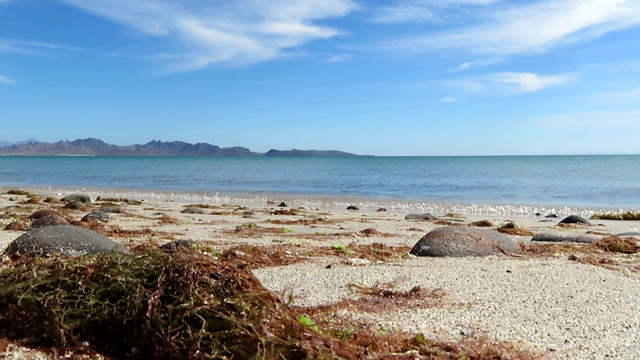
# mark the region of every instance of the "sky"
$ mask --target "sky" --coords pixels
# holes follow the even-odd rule
[[[223,147],[244,146],[261,153],[271,149],[335,149],[361,154],[398,156],[420,155],[640,154],[640,0],[172,0],[0,0],[0,140],[15,142],[31,138],[49,142],[94,137],[116,145],[142,144],[152,140],[205,142]]]

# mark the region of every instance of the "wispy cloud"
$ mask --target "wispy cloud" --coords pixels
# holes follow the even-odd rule
[[[504,61],[503,57],[498,56],[492,58],[470,61],[464,62],[457,67],[451,70],[455,72],[468,70],[476,68],[489,66],[495,64],[500,63]]]
[[[338,29],[318,24],[323,19],[344,16],[358,7],[352,0],[275,0],[271,1],[253,0],[219,1],[195,0],[188,1],[156,0],[58,0],[73,5],[88,12],[108,19],[148,35],[167,39],[165,51],[154,58],[169,62],[168,67],[169,71],[187,71],[201,69],[211,64],[224,62],[233,64],[252,63],[289,55],[293,49],[315,40],[332,38],[342,33]]]
[[[474,25],[453,26],[439,32],[423,32],[391,39],[380,44],[381,48],[407,51],[424,52],[453,48],[476,53],[502,55],[544,51],[552,47],[575,42],[592,40],[610,32],[640,25],[640,0],[546,0],[534,2],[524,2],[517,5],[506,6],[499,2],[487,7],[489,12],[482,12],[482,17],[473,17],[468,13],[465,23]],[[449,4],[457,3],[460,7],[472,5],[469,1],[453,1]],[[492,4],[492,0],[480,3]]]
[[[498,2],[499,0],[399,0],[390,6],[385,6],[375,10],[372,22],[382,24],[396,24],[412,22],[422,22],[443,23],[447,22],[451,14],[447,12],[453,9],[459,10],[463,6],[470,6],[486,5]]]
[[[533,73],[511,72],[501,72],[459,80],[452,80],[445,83],[465,93],[471,93],[495,95],[510,95],[536,92],[548,87],[559,86],[575,80],[576,74],[564,74],[545,76],[538,75]]]
[[[9,85],[17,83],[12,79],[6,76],[2,75],[0,75],[0,84]]]

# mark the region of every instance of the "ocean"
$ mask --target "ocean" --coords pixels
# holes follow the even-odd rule
[[[468,211],[511,208],[526,212],[542,209],[581,208],[619,210],[640,210],[640,155],[604,155],[600,156],[483,156],[463,157],[219,157],[36,157],[0,156],[0,186],[46,190],[62,193],[80,191],[105,192],[116,191],[139,197],[173,199],[227,201],[231,199],[246,201],[262,201],[266,199],[298,199],[299,203],[331,202],[335,204],[358,203],[370,206],[390,206],[422,211],[458,204]]]

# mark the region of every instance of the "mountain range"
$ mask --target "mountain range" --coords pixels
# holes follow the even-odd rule
[[[52,143],[41,142],[32,139],[18,143],[0,142],[0,155],[43,156],[200,156],[204,157],[223,156],[254,156],[277,157],[332,156],[357,156],[357,155],[345,152],[333,150],[278,150],[272,149],[265,153],[258,153],[244,147],[230,147],[224,148],[206,143],[199,143],[193,144],[180,141],[163,142],[154,140],[142,145],[138,144],[122,146],[108,144],[99,139],[90,138]]]

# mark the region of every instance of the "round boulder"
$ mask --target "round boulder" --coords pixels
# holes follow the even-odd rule
[[[182,210],[181,213],[186,214],[205,214],[207,213],[203,208],[194,206],[189,206]]]
[[[71,194],[62,198],[61,201],[71,203],[73,202],[88,203],[92,201],[88,195],[80,194]]]
[[[577,224],[575,223],[584,224],[590,224],[590,222],[586,219],[577,215],[571,215],[559,221],[559,224]]]
[[[36,220],[43,217],[50,216],[59,216],[58,212],[54,210],[50,209],[44,209],[33,212],[29,217],[30,220]]]
[[[109,222],[109,214],[103,211],[93,211],[81,218],[81,221],[97,220],[103,222]]]
[[[543,242],[566,243],[590,243],[595,242],[601,239],[601,236],[597,236],[585,234],[578,234],[556,233],[542,233],[534,236],[531,240],[533,242]]]
[[[410,253],[417,256],[448,257],[481,256],[500,255],[504,254],[511,255],[522,255],[523,253],[518,244],[509,237],[496,231],[487,229],[469,227],[453,226],[449,226],[436,229],[428,233],[415,244]]]
[[[85,207],[83,203],[79,202],[69,202],[63,207],[67,209],[78,210],[83,210]]]
[[[24,255],[39,256],[50,256],[57,253],[69,256],[79,256],[89,254],[112,252],[112,251],[125,254],[129,254],[128,249],[108,238],[100,234],[84,228],[70,225],[61,225],[57,226],[49,226],[33,229],[28,231],[11,242],[5,251],[6,254],[13,257]]]

